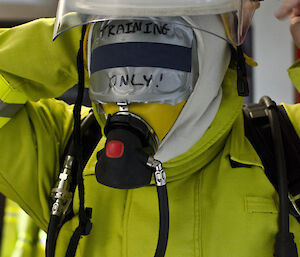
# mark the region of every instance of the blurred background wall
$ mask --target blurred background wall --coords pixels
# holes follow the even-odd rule
[[[0,0],[0,22],[4,23],[26,21],[41,17],[54,17],[56,12],[57,0]]]
[[[253,100],[257,101],[261,96],[265,95],[269,96],[279,103],[283,101],[290,104],[295,102],[296,97],[296,93],[290,81],[286,69],[295,61],[295,49],[289,30],[289,23],[288,19],[279,22],[274,16],[282,1],[276,0],[266,0],[261,3],[261,7],[256,11],[252,28],[253,32],[252,43],[254,59],[259,63],[259,66],[253,69]]]

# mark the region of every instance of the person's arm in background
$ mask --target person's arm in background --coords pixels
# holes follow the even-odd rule
[[[277,19],[283,19],[287,17],[291,18],[290,19],[290,30],[295,44],[299,49],[300,47],[300,0],[283,0],[283,4],[282,5],[276,14]]]

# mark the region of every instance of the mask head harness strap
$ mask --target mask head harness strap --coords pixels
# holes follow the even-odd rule
[[[77,57],[78,83],[78,92],[73,111],[74,123],[74,130],[73,137],[74,151],[72,150],[69,154],[64,165],[63,171],[60,175],[60,181],[58,187],[54,188],[52,192],[55,202],[52,207],[51,215],[47,233],[46,250],[46,257],[54,257],[55,254],[56,242],[60,228],[63,224],[66,212],[68,212],[72,201],[73,191],[70,187],[70,181],[72,185],[73,190],[78,184],[79,201],[79,224],[72,236],[67,249],[66,257],[74,257],[81,237],[89,234],[92,228],[91,218],[92,212],[92,208],[85,208],[84,203],[84,186],[82,174],[84,166],[83,161],[84,160],[82,139],[81,126],[81,109],[84,92],[84,84],[85,80],[84,75],[84,55],[83,51],[84,45],[84,39],[86,32],[86,24],[82,28],[80,46]],[[74,169],[74,176],[72,180],[71,174]]]
[[[77,166],[76,181],[78,185],[79,199],[79,224],[72,236],[67,249],[66,256],[71,257],[75,256],[75,255],[81,236],[86,235],[90,233],[92,227],[91,218],[92,212],[92,208],[85,208],[84,203],[84,185],[82,175],[83,169],[82,160],[83,158],[80,125],[81,125],[81,108],[83,99],[85,78],[84,77],[84,56],[83,52],[84,44],[84,39],[86,32],[86,24],[82,28],[80,44],[80,48],[78,52],[77,58],[78,80],[78,93],[73,112],[74,118],[74,145],[76,150],[75,154],[75,158]]]
[[[247,75],[246,64],[244,54],[242,48],[242,46],[237,46],[235,47],[230,44],[231,52],[232,56],[236,63],[237,79],[237,87],[238,95],[243,97],[248,96],[249,96],[249,88],[248,84]]]

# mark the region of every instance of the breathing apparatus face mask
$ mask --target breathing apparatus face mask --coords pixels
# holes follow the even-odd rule
[[[54,37],[71,28],[82,24],[93,23],[89,36],[89,45],[88,49],[90,80],[90,98],[99,111],[102,106],[106,114],[113,114],[114,119],[108,118],[107,128],[116,128],[116,124],[120,125],[120,117],[133,117],[149,127],[148,122],[155,129],[150,129],[149,135],[153,142],[148,144],[153,146],[150,155],[155,154],[158,144],[155,133],[156,129],[152,122],[138,118],[141,114],[133,111],[133,107],[140,104],[156,104],[172,106],[177,106],[177,113],[169,123],[168,128],[157,134],[160,141],[164,138],[175,121],[184,104],[193,91],[193,87],[198,76],[196,42],[193,31],[198,30],[222,38],[235,45],[241,44],[243,40],[258,3],[252,0],[193,0],[189,1],[181,0],[156,0],[149,2],[138,0],[109,1],[105,0],[60,0],[58,8]],[[206,24],[197,22],[197,17],[214,15],[218,14],[223,23],[223,29],[219,31],[207,29]],[[106,128],[108,151],[117,148],[119,152],[115,157],[106,153],[105,156],[115,161],[123,156],[123,143],[109,144],[114,139],[108,136],[111,132]],[[140,134],[127,122],[125,128],[135,134]],[[111,102],[120,106],[120,111],[111,110]],[[110,120],[114,121],[113,125],[109,125]],[[140,140],[145,143],[144,136]],[[129,18],[134,14],[135,18]]]
[[[160,142],[165,137],[177,118],[187,99],[193,91],[193,87],[198,76],[196,42],[194,35],[196,30],[213,35],[226,41],[233,45],[240,45],[243,41],[255,10],[260,5],[256,0],[154,0],[149,2],[141,0],[119,0],[115,1],[103,0],[60,0],[59,2],[54,33],[54,38],[65,31],[74,27],[85,24],[93,23],[89,36],[89,47],[90,97],[99,112],[102,108],[106,114],[112,114],[116,117],[133,116],[127,115],[131,112],[138,116],[143,116],[144,120],[140,119],[147,127],[151,126],[149,138],[155,138],[154,130]],[[208,28],[210,24],[203,24],[199,18],[213,15],[218,16],[224,25],[220,31]],[[167,111],[159,111],[166,115],[159,120],[152,117],[148,118],[145,112],[150,109],[149,105],[168,106]],[[118,113],[116,103],[125,107]],[[122,144],[116,144],[121,153],[123,148]],[[144,104],[148,104],[147,109],[139,108]],[[156,152],[156,147],[151,150],[151,155]],[[157,145],[157,139],[149,145]],[[134,133],[138,134],[135,129],[130,131]],[[167,120],[167,124],[159,125]],[[111,158],[115,161],[121,158]],[[108,116],[108,121],[112,120]]]
[[[198,76],[198,57],[196,53],[196,43],[192,29],[179,25],[185,22],[181,17],[169,19],[147,18],[136,20],[115,20],[95,23],[91,26],[88,41],[88,64],[90,76],[89,92],[91,100],[98,110],[102,107],[107,115],[107,123],[104,131],[107,138],[105,148],[97,154],[98,162],[96,168],[96,175],[98,182],[115,188],[135,188],[149,184],[153,171],[147,162],[154,155],[157,150],[159,142],[173,124],[191,93]],[[172,113],[173,118],[167,118],[169,123],[163,134],[159,128],[159,138],[155,132],[159,124],[160,116],[153,122],[153,114],[149,116],[147,112],[147,104],[153,110]],[[141,104],[144,108],[145,113],[141,112]],[[110,111],[113,105],[115,111]],[[118,105],[119,111],[115,110]]]

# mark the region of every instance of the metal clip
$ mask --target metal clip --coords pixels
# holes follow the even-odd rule
[[[151,167],[151,168],[155,168],[154,177],[155,177],[155,181],[157,186],[162,186],[166,185],[166,175],[161,162],[157,160],[150,156],[148,159],[147,165]]]
[[[128,104],[127,102],[118,102],[117,104],[119,108],[119,112],[128,112],[129,111]]]

